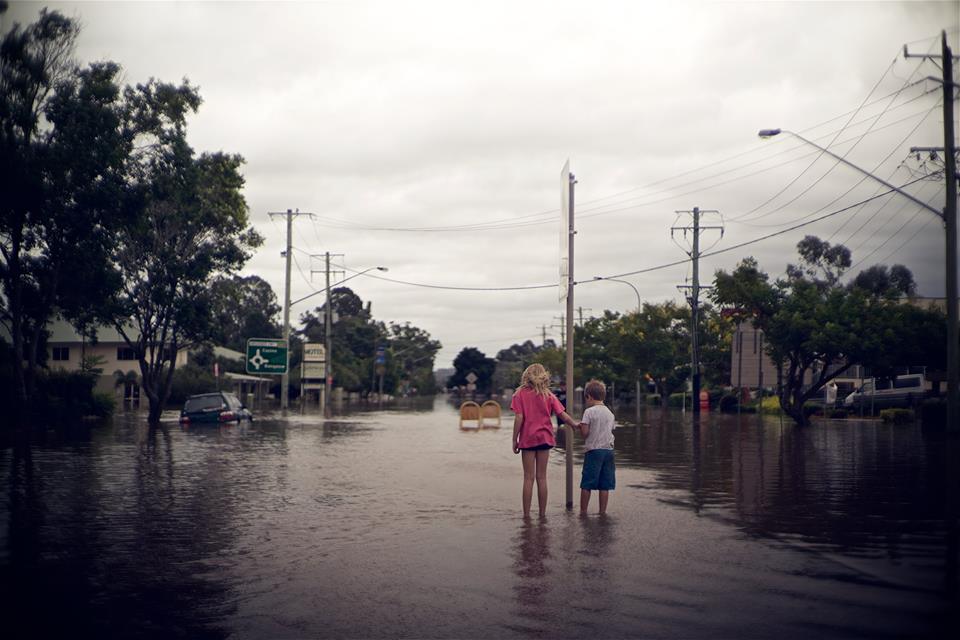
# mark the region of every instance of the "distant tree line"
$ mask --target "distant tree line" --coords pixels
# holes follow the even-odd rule
[[[778,368],[774,384],[781,408],[800,425],[810,421],[803,404],[822,394],[824,386],[856,365],[863,365],[879,376],[890,376],[903,366],[922,366],[939,371],[945,370],[946,319],[944,313],[904,303],[917,289],[911,271],[902,265],[868,267],[844,284],[842,278],[851,265],[851,251],[809,235],[798,243],[799,264],[788,266],[785,276],[772,281],[753,258],[744,258],[733,272],[717,271],[709,302],[701,307],[699,334],[702,375],[705,387],[717,389],[730,386],[731,343],[739,321],[748,322],[765,333],[764,349]],[[642,390],[653,390],[665,407],[670,395],[684,389],[691,372],[690,308],[671,302],[644,303],[638,312],[622,314],[606,311],[574,328],[574,378],[579,384],[593,377],[605,381],[609,388],[631,393],[639,380]],[[454,362],[455,372],[447,385],[452,388],[465,385],[468,372],[477,376],[477,392],[491,393],[517,386],[523,369],[532,362],[542,363],[560,381],[565,369],[565,350],[551,341],[539,346],[529,341],[502,350],[492,359],[473,347],[464,348]]]

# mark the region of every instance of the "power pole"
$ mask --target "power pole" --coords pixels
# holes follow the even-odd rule
[[[574,174],[570,173],[565,165],[564,173],[568,184],[568,210],[567,233],[568,276],[567,280],[565,336],[566,354],[565,371],[566,407],[568,413],[572,412],[575,403],[574,364],[574,337],[573,320],[574,298],[574,243],[575,229],[574,218],[575,190],[576,180]],[[566,509],[573,510],[573,430],[568,427],[562,427],[567,429],[565,441],[565,451]]]
[[[700,405],[699,401],[701,377],[699,354],[699,294],[701,287],[699,283],[699,259],[700,255],[699,236],[702,231],[711,230],[719,230],[722,238],[723,232],[723,226],[700,226],[700,217],[701,213],[720,213],[715,210],[704,210],[694,207],[692,211],[677,211],[678,214],[692,214],[692,227],[671,227],[671,238],[675,231],[682,231],[685,237],[688,231],[692,231],[691,251],[688,252],[692,260],[692,282],[689,299],[691,310],[691,366],[692,388],[692,409],[695,420],[700,414]]]
[[[578,307],[579,321],[579,326],[583,327],[583,314],[584,308],[581,306]],[[592,311],[592,308],[588,308],[585,310],[589,311]]]
[[[541,325],[542,333],[542,346],[545,346],[546,338],[546,332],[547,326],[545,325]]]
[[[326,412],[331,400],[332,388],[332,373],[333,369],[332,348],[332,304],[330,286],[330,281],[331,273],[345,273],[342,271],[331,271],[331,267],[330,260],[331,256],[336,257],[342,257],[344,254],[332,254],[328,251],[323,254],[312,255],[310,257],[318,257],[321,255],[325,257],[325,291],[326,301],[324,307],[325,311],[324,316],[325,356],[326,360],[325,367],[325,381],[324,410]],[[315,272],[311,269],[311,275]]]
[[[559,324],[552,324],[550,328],[559,328],[561,335],[561,344],[566,346],[566,331],[567,329],[566,314],[561,313],[561,316],[556,316],[552,319],[559,321]]]
[[[953,80],[953,55],[948,45],[946,32],[942,31],[942,46],[941,57],[944,131],[945,191],[945,206],[943,212],[946,239],[945,244],[946,272],[945,278],[947,317],[947,429],[954,432],[960,430],[960,330],[958,326],[958,296],[957,197],[956,150],[953,112],[955,84]],[[918,57],[936,59],[933,55],[909,54],[905,45],[904,50],[905,58]]]
[[[312,213],[301,213],[297,208],[295,212],[288,208],[285,212],[269,212],[268,214],[271,218],[276,215],[286,216],[286,248],[283,254],[285,258],[285,281],[283,315],[283,339],[287,347],[288,360],[287,369],[282,375],[281,384],[281,408],[284,412],[288,409],[289,399],[289,362],[290,304],[291,272],[292,244],[292,218],[302,215],[312,216]]]

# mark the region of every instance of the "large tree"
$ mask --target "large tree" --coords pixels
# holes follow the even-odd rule
[[[115,230],[126,221],[127,210],[118,205],[126,185],[126,158],[130,151],[134,134],[118,82],[119,66],[106,62],[80,69],[71,58],[79,28],[76,22],[57,13],[41,10],[38,21],[25,27],[16,24],[0,42],[0,195],[0,287],[0,319],[7,328],[12,344],[12,369],[17,410],[25,409],[34,394],[36,368],[42,363],[47,324],[58,313],[86,333],[93,324],[115,284],[106,261]]]
[[[246,203],[242,194],[241,156],[222,153],[205,153],[197,156],[186,140],[186,116],[200,106],[200,94],[186,82],[179,86],[153,81],[124,91],[132,122],[152,124],[153,135],[138,138],[138,149],[144,150],[132,157],[130,201],[137,217],[120,231],[113,258],[122,285],[113,310],[114,324],[136,356],[140,368],[142,389],[149,400],[149,422],[156,423],[169,394],[177,352],[210,338],[214,334],[211,284],[217,277],[237,271],[262,240],[248,225]]]
[[[246,340],[250,338],[260,338],[279,337],[282,330],[278,318],[281,310],[274,292],[269,283],[257,275],[246,276],[232,275],[218,278],[213,283],[211,289],[216,339],[225,347],[241,352],[245,351]]]
[[[718,303],[738,310],[764,333],[767,353],[778,366],[778,394],[781,407],[798,424],[807,424],[808,419],[802,408],[806,401],[819,396],[824,385],[857,363],[888,371],[896,365],[921,364],[924,340],[910,325],[934,331],[939,324],[934,314],[898,303],[897,296],[913,290],[913,278],[904,266],[896,266],[888,272],[882,269],[868,270],[846,287],[839,282],[850,262],[850,253],[845,247],[832,245],[809,235],[798,244],[801,264],[788,266],[786,277],[771,282],[752,257],[743,260],[732,273],[717,271],[712,297]]]

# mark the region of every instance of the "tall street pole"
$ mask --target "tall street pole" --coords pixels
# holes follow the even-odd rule
[[[946,31],[942,31],[943,106],[945,151],[945,203],[944,214],[946,238],[946,261],[947,265],[946,282],[947,314],[948,325],[947,336],[948,379],[947,384],[947,429],[955,432],[960,430],[960,390],[957,385],[960,381],[960,354],[960,335],[958,329],[957,195],[956,162],[953,111],[955,85],[953,81],[952,53],[947,43]]]
[[[286,345],[288,362],[287,371],[282,374],[281,381],[281,409],[286,412],[289,402],[289,362],[290,354],[289,345],[290,323],[289,317],[290,313],[291,266],[292,252],[292,218],[302,215],[314,215],[309,213],[304,213],[287,209],[285,213],[277,212],[268,212],[269,216],[281,215],[286,217],[286,248],[284,253],[285,259],[285,280],[283,314],[283,339]]]
[[[567,283],[566,310],[566,366],[565,377],[567,408],[568,413],[572,413],[575,401],[574,382],[574,332],[573,323],[574,301],[574,237],[575,233],[574,216],[575,176],[571,173],[569,177],[568,253],[569,259],[569,275]],[[566,509],[573,510],[573,430],[565,425],[567,436],[565,440],[566,472]]]
[[[282,375],[281,386],[281,410],[287,412],[289,402],[289,354],[290,312],[291,269],[292,247],[292,213],[289,208],[286,213],[286,238],[285,261],[285,278],[283,324],[283,341],[287,348],[288,360],[287,367]]]
[[[330,254],[328,250],[325,254],[326,288],[325,325],[325,354],[326,359],[325,372],[325,412],[329,413],[329,409],[332,398],[333,364],[331,331],[332,333],[332,312],[333,302],[330,295]]]

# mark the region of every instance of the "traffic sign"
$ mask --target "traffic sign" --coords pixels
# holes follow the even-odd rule
[[[304,362],[302,365],[302,369],[301,378],[305,380],[313,380],[317,379],[321,380],[325,379],[326,374],[324,362]]]
[[[325,346],[321,343],[304,343],[303,348],[303,362],[325,362],[326,359],[325,354]]]
[[[247,339],[246,352],[246,372],[252,374],[285,374],[288,370],[288,350],[287,343],[281,339],[257,338]]]

